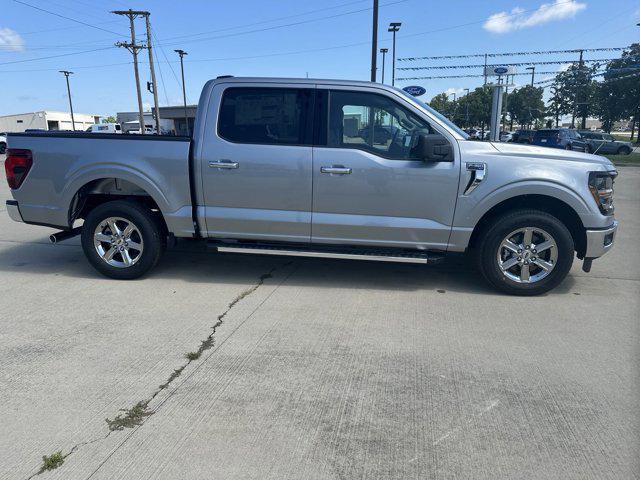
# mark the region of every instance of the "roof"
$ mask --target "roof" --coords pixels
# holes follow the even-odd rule
[[[224,76],[211,80],[215,83],[250,83],[254,82],[259,83],[277,83],[304,84],[313,85],[317,84],[367,87],[374,87],[386,89],[395,90],[395,88],[385,84],[378,83],[367,81],[336,79],[299,78],[259,77],[242,77]]]

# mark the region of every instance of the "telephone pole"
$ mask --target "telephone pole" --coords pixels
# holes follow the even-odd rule
[[[117,42],[115,45],[119,47],[124,47],[132,53],[134,62],[134,70],[137,94],[138,102],[140,133],[144,135],[145,131],[145,126],[140,85],[138,63],[138,50],[145,48],[145,46],[136,44],[134,19],[142,15],[148,14],[148,12],[136,11],[130,9],[123,11],[112,11],[113,14],[127,16],[130,22],[131,39],[131,43],[121,42]]]
[[[191,135],[188,121],[187,106],[186,93],[184,73],[183,58],[188,53],[180,49],[176,49],[175,52],[179,54],[180,58],[181,70],[182,79],[183,99],[184,110],[185,124],[185,128],[187,132],[187,136]]]
[[[150,14],[147,12],[145,12],[146,29],[147,35],[147,47],[149,55],[149,60],[151,75],[151,81],[153,86],[154,108],[154,112],[156,128],[156,134],[160,136],[160,119],[156,79],[154,65],[152,47],[152,40],[150,22],[149,18]]]
[[[396,33],[399,31],[401,24],[400,22],[391,22],[389,26],[388,31],[393,33],[392,57],[392,86],[396,85],[395,84],[395,74],[396,52]]]
[[[371,76],[370,78],[371,82],[375,82],[377,73],[377,54],[378,26],[378,22],[379,0],[373,0],[373,18],[372,39],[371,62]]]
[[[69,75],[73,74],[75,72],[67,71],[59,71],[59,73],[65,74],[68,93],[69,102],[71,118],[72,120],[72,126],[74,132],[75,130],[75,124],[74,115],[73,111],[71,94],[70,90]]]

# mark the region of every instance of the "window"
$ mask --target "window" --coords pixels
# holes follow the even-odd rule
[[[313,95],[313,91],[309,89],[257,88],[234,88],[225,89],[221,105],[218,126],[218,132],[221,137],[232,142],[256,144],[295,145],[310,145],[312,133],[311,125],[312,119],[311,111]]]
[[[329,107],[328,146],[332,147],[361,149],[387,158],[402,160],[421,159],[415,150],[418,142],[419,135],[437,134],[426,121],[422,120],[392,100],[382,95],[363,92],[339,91],[330,91]]]

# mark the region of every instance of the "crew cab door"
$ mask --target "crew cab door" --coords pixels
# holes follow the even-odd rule
[[[205,210],[206,234],[210,237],[296,242],[310,242],[312,171],[312,120],[313,88],[279,84],[275,86],[234,82],[215,85],[208,107],[217,115],[208,115],[201,157],[201,173]]]
[[[460,166],[454,138],[448,139],[453,155],[450,161],[427,162],[422,158],[417,158],[415,146],[419,135],[442,135],[417,111],[391,94],[375,89],[330,86],[325,89],[318,85],[317,95],[325,118],[318,122],[322,127],[317,134],[313,157],[313,198],[312,243],[351,244],[446,250],[449,238],[457,196]]]

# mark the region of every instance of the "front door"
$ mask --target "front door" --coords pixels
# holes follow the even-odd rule
[[[201,159],[206,228],[208,237],[238,239],[253,239],[269,241],[310,242],[312,187],[312,120],[313,88],[278,88],[242,86],[230,83],[216,85],[213,92],[210,107],[217,111],[216,105],[220,105],[218,118],[207,120]]]
[[[459,160],[444,162],[426,162],[417,156],[416,142],[419,135],[439,135],[438,131],[418,115],[389,95],[345,89],[332,89],[328,93],[327,127],[320,142],[327,146],[314,147],[313,162],[313,198],[312,243],[384,246],[445,250],[449,239],[457,195],[460,165]],[[327,94],[325,90],[319,90],[319,97]]]

